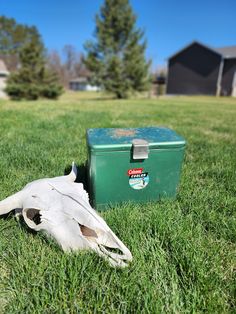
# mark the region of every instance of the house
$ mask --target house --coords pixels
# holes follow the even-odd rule
[[[5,63],[0,58],[0,98],[5,98],[6,96],[5,92],[4,91],[4,90],[6,86],[6,79],[9,74],[9,72],[7,70]]]
[[[70,80],[69,84],[69,88],[70,90],[79,91],[98,91],[101,89],[97,86],[94,86],[90,84],[89,79],[86,77],[80,77]]]
[[[236,46],[217,48],[212,48],[195,41],[174,54],[168,60],[167,94],[176,94],[195,95],[199,94],[206,95],[219,95],[236,96]]]

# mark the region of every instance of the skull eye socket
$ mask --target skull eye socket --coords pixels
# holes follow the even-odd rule
[[[31,208],[27,210],[26,214],[27,218],[31,220],[37,225],[39,225],[41,222],[41,218],[40,211],[37,209]]]

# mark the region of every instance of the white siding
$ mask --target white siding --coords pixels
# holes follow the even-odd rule
[[[6,79],[7,75],[4,75],[0,73],[0,98],[5,98],[7,97],[5,91],[4,93],[4,89],[6,86]]]

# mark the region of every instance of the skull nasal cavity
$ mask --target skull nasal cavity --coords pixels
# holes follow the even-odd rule
[[[93,237],[97,238],[98,237],[95,231],[83,225],[79,224],[81,231],[83,235],[89,237]]]
[[[27,218],[31,220],[37,225],[41,223],[41,218],[40,211],[37,209],[31,208],[27,210],[26,214]]]

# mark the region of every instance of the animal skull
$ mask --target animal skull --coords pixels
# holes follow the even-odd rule
[[[51,178],[47,178],[34,181],[28,184],[20,191],[13,195],[8,197],[0,202],[0,215],[5,214],[14,209],[20,210],[27,225],[32,229],[38,231],[42,230],[55,239],[64,251],[71,251],[83,249],[91,249],[103,257],[107,259],[112,266],[118,266],[122,267],[127,266],[127,262],[132,261],[132,256],[129,250],[118,238],[111,230],[106,223],[90,205],[88,195],[84,189],[82,183],[74,183],[77,173],[77,169],[73,162],[70,175]],[[108,249],[117,249],[123,253],[115,253]]]

